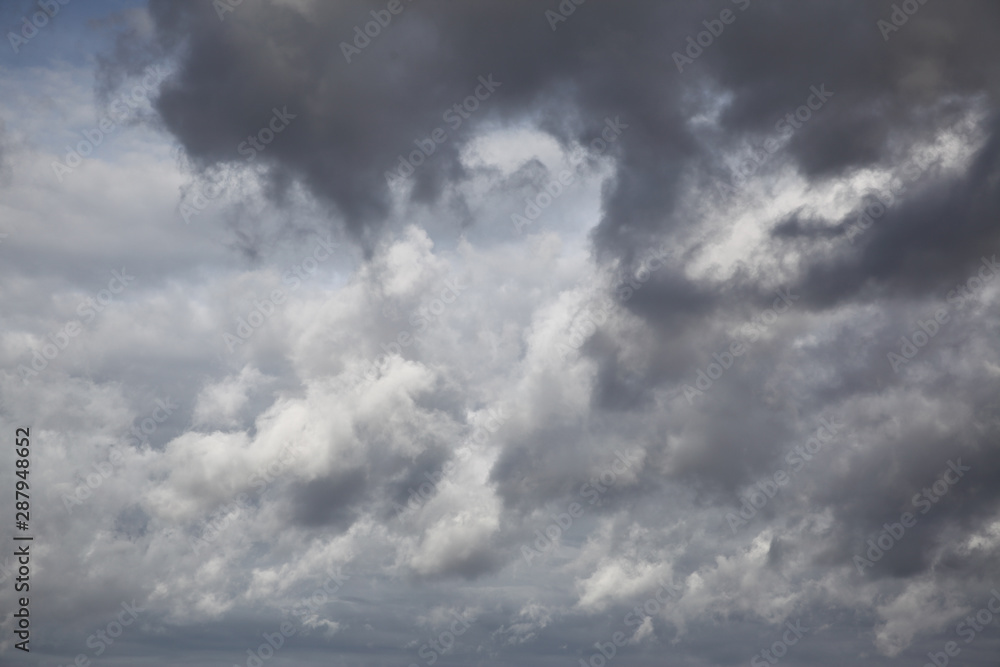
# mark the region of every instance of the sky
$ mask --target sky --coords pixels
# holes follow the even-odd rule
[[[1000,5],[985,0],[811,1],[445,0],[8,0],[0,3],[0,465],[0,666],[640,667],[994,665],[1000,650],[1000,145]]]

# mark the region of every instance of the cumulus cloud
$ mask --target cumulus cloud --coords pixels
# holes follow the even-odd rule
[[[368,2],[151,0],[126,7],[70,4],[0,74],[0,301],[0,422],[32,428],[32,650],[55,665],[84,657],[113,664],[269,660],[313,664],[549,664],[614,660],[623,664],[743,664],[780,643],[789,623],[808,629],[788,651],[788,664],[889,664],[939,651],[1000,581],[998,414],[998,160],[996,7],[983,3],[786,3],[746,0],[660,5],[641,2]],[[154,65],[164,73],[113,131],[94,130]],[[90,636],[110,629],[124,602],[143,610],[99,655]],[[28,664],[12,641],[15,617],[1,616],[3,664]],[[970,662],[997,653],[989,630],[961,649]],[[258,647],[285,622],[295,629],[269,659]]]

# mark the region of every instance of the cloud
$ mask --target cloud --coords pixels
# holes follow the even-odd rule
[[[619,631],[621,665],[643,665],[669,650],[678,664],[738,664],[777,641],[790,620],[812,628],[787,658],[807,664],[885,664],[939,649],[998,576],[997,286],[988,268],[997,247],[996,7],[973,3],[925,4],[886,40],[878,27],[894,4],[728,2],[661,5],[637,2],[410,2],[347,60],[343,51],[389,4],[245,0],[220,16],[211,2],[155,1],[100,19],[102,51],[77,60],[25,61],[0,70],[0,163],[7,162],[1,209],[0,419],[8,429],[31,424],[38,543],[36,609],[50,609],[32,639],[52,663],[70,663],[127,600],[148,610],[100,660],[174,659],[241,662],[267,628],[296,627],[277,661],[336,654],[349,664],[426,664],[431,649],[440,660],[543,665],[588,659]],[[168,72],[145,106],[61,180],[52,168],[153,63]],[[853,559],[906,511],[918,521],[861,572]],[[79,310],[123,270],[136,277],[89,319]],[[844,425],[814,458],[802,453],[825,419]],[[673,58],[704,30],[712,42],[680,72]],[[971,469],[943,495],[934,486],[958,458]],[[669,603],[646,604],[665,580],[680,587]],[[737,17],[715,36],[710,25],[725,9]],[[753,516],[735,531],[726,517],[749,507]],[[350,576],[334,592],[322,588],[339,568]],[[167,399],[177,406],[161,421],[153,411]],[[996,642],[983,635],[974,648],[989,655]],[[453,613],[476,618],[458,634]],[[59,337],[76,320],[80,335]]]

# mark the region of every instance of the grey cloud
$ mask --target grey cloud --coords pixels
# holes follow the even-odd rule
[[[476,619],[439,664],[576,664],[619,630],[634,642],[619,647],[619,664],[744,664],[796,618],[814,630],[787,655],[788,664],[896,664],[941,648],[964,612],[998,581],[996,280],[959,304],[947,296],[997,250],[996,7],[975,2],[927,2],[885,41],[878,27],[894,3],[723,1],[666,4],[589,0],[552,28],[545,14],[560,2],[411,2],[348,64],[339,45],[388,3],[244,0],[221,20],[211,2],[151,0],[150,5],[100,20],[121,34],[97,59],[96,101],[42,105],[66,79],[0,70],[0,83],[29,92],[1,98],[0,158],[16,163],[0,211],[4,327],[0,342],[0,421],[39,429],[39,542],[59,546],[39,554],[37,601],[58,625],[39,620],[38,647],[52,663],[67,664],[126,598],[150,610],[103,659],[240,663],[264,630],[294,619],[298,634],[273,660],[310,664],[427,664],[419,650],[466,610]],[[64,184],[51,179],[51,159],[127,81],[156,61],[173,69],[152,99],[155,115],[115,136]],[[32,383],[23,384],[15,371],[123,261],[138,279]],[[864,574],[851,561],[958,458],[973,468]],[[834,416],[845,429],[734,531],[728,521],[760,481],[792,468],[786,456]],[[62,502],[166,395],[179,407],[70,513]],[[520,235],[509,220],[570,162],[578,181]],[[726,8],[737,17],[680,73],[671,56]],[[623,619],[651,596],[660,576],[682,583],[683,594],[640,627]],[[400,190],[385,175],[439,126],[448,134]],[[274,289],[288,298],[233,349],[221,337]],[[328,234],[355,242],[296,284],[285,277]],[[941,307],[951,318],[898,369],[887,356]],[[502,85],[455,129],[441,115],[491,75]],[[176,207],[217,176],[226,190],[187,225]],[[237,147],[287,108],[289,124],[249,162]],[[852,226],[893,175],[901,183],[884,213],[860,235]],[[789,133],[778,128],[820,85],[834,94]],[[327,571],[340,565],[351,577],[344,589],[309,603]],[[287,441],[302,448],[259,490],[252,475],[275,461]],[[734,165],[766,144],[774,148],[747,178],[735,178]],[[455,299],[427,316],[447,279],[467,285]],[[790,308],[765,322],[779,288],[799,295]],[[984,634],[961,659],[995,655],[996,640]],[[512,129],[537,131],[555,141],[513,145]],[[485,138],[496,152],[464,163],[461,152]],[[610,304],[592,328],[577,329],[593,304]],[[644,262],[656,248],[668,250],[662,267],[645,272]],[[618,451],[635,461],[605,483]],[[601,149],[609,118],[628,126]],[[397,509],[426,488],[416,509],[399,519]],[[483,427],[500,406],[505,417],[498,429]],[[523,548],[549,541],[528,563]],[[588,158],[573,164],[566,153],[582,147]],[[752,341],[744,325],[765,321]],[[186,540],[208,535],[197,554]],[[725,361],[734,341],[748,349]],[[566,524],[572,502],[584,510]]]

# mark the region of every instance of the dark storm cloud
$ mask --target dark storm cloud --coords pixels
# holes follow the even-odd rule
[[[772,229],[771,234],[778,239],[793,239],[804,238],[808,239],[825,238],[838,238],[843,236],[843,232],[824,223],[824,221],[806,218],[801,215],[801,211],[797,211],[777,223]]]
[[[310,527],[332,526],[344,530],[350,527],[356,516],[354,505],[362,498],[366,488],[364,470],[348,470],[316,479],[302,485],[292,492],[295,520],[305,526]]]
[[[950,290],[957,283],[964,281],[983,257],[992,257],[1000,247],[1000,227],[996,224],[1000,210],[1000,124],[995,120],[990,126],[990,137],[967,171],[956,177],[934,180],[928,178],[885,212],[853,245],[846,245],[843,253],[826,261],[818,260],[808,270],[801,288],[817,306],[827,306],[840,300],[854,298],[861,289],[874,287],[878,293],[917,295]],[[841,222],[840,228],[846,239],[850,227],[865,211],[858,209]]]
[[[806,93],[813,84],[825,83],[835,95],[824,108],[794,134],[786,150],[806,177],[817,180],[850,174],[863,167],[895,167],[900,144],[921,140],[946,128],[958,108],[966,108],[973,99],[985,99],[995,107],[1000,83],[996,42],[988,36],[1000,19],[997,6],[968,2],[950,4],[928,3],[886,42],[875,26],[878,19],[888,19],[893,9],[886,3],[849,7],[832,3],[810,3],[788,6],[760,3],[757,12],[747,12],[747,31],[733,31],[732,40],[719,40],[718,62],[716,73],[723,88],[736,92],[733,103],[723,114],[723,122],[732,129],[767,134],[769,121],[802,104]],[[824,305],[853,297],[864,288],[921,294],[936,289],[977,263],[983,249],[996,248],[996,179],[997,123],[982,128],[989,140],[969,172],[939,184],[926,174],[921,187],[911,189],[892,209],[885,222],[856,246],[830,259],[818,250],[801,286],[809,301]],[[786,219],[774,228],[778,238],[809,235],[822,240],[832,238],[832,229],[806,229]]]
[[[357,587],[321,611],[342,626],[303,629],[300,646],[407,664],[449,609],[480,603],[479,622],[442,661],[517,657],[521,664],[566,664],[591,655],[664,573],[699,584],[620,656],[623,664],[661,663],[663,650],[676,651],[677,664],[741,664],[775,639],[769,619],[800,613],[817,632],[793,656],[809,664],[889,663],[871,655],[871,631],[906,587],[936,582],[963,593],[999,576],[990,526],[1000,507],[995,347],[998,322],[986,295],[951,311],[952,321],[898,373],[886,358],[997,246],[999,124],[989,118],[961,140],[981,147],[967,169],[928,168],[915,175],[869,230],[847,238],[870,195],[827,213],[797,202],[775,214],[727,209],[712,184],[730,181],[733,158],[773,138],[783,142],[742,193],[794,171],[811,194],[870,169],[896,170],[910,146],[926,146],[973,108],[995,110],[998,8],[986,3],[929,1],[886,41],[877,26],[893,3],[724,1],[676,3],[587,0],[553,31],[545,15],[558,1],[409,2],[348,64],[340,47],[387,2],[243,1],[221,19],[209,0],[151,0],[149,15],[120,20],[131,28],[102,63],[97,92],[110,93],[157,58],[176,58],[178,68],[153,97],[159,119],[199,171],[264,168],[266,193],[291,237],[334,216],[369,254],[354,273],[334,260],[237,351],[226,355],[220,337],[285,270],[306,255],[280,259],[282,237],[254,217],[250,200],[227,212],[242,263],[204,253],[203,291],[184,280],[156,309],[114,308],[81,357],[98,389],[119,381],[134,410],[94,422],[126,427],[145,416],[145,394],[173,395],[182,407],[153,437],[151,451],[117,473],[81,513],[49,523],[83,545],[102,529],[114,535],[114,555],[95,542],[87,568],[131,573],[104,595],[101,610],[166,581],[155,602],[219,628],[221,640],[196,634],[197,644],[241,657],[277,608],[295,603],[316,565],[350,560]],[[508,175],[494,165],[463,170],[460,149],[492,128],[538,127],[569,147],[579,142],[612,165],[589,241],[598,269],[616,277],[599,287],[592,262],[566,268],[563,254],[532,256],[537,238],[572,245],[555,223],[512,237],[505,215],[556,175],[543,159],[528,157]],[[384,176],[440,126],[448,137],[413,174],[412,211],[452,212],[475,228],[481,212],[454,191],[468,180],[518,201],[500,211],[504,240],[451,253],[422,229],[393,244],[393,196]],[[234,517],[209,560],[161,536],[221,504],[271,452],[279,435],[299,434],[314,458],[289,466],[246,515]],[[860,575],[851,560],[957,458],[974,468],[884,557]],[[726,521],[755,483],[786,467],[785,456],[834,415],[845,431],[737,532]],[[385,343],[406,329],[451,270],[480,279],[396,357]],[[190,275],[195,248],[217,243],[185,235],[165,260],[166,238],[144,238],[138,261],[172,275]],[[605,320],[564,360],[553,351],[570,337],[561,327],[589,297],[616,299]],[[573,501],[585,502],[586,513],[551,550],[526,565],[522,550]],[[72,421],[97,410],[89,386],[73,399],[11,391],[24,415],[37,403]],[[672,55],[726,8],[737,18],[679,73]],[[773,304],[779,285],[801,296],[752,342],[741,329]],[[458,128],[441,115],[481,87],[481,76],[501,83]],[[613,466],[618,449],[634,461],[592,506],[580,489]],[[504,426],[466,449],[479,410],[510,402]],[[281,114],[288,124],[250,163],[237,147]],[[788,136],[778,129],[820,86],[834,93]],[[73,550],[60,550],[51,562],[53,598],[71,588]],[[737,218],[760,233],[761,246],[716,248]],[[133,227],[173,230],[162,201],[146,219],[144,190]],[[664,244],[678,251],[661,267],[637,277],[651,248]],[[348,371],[384,353],[385,369],[353,385]],[[726,366],[701,396],[685,396],[712,364]],[[83,619],[91,599],[76,593],[60,613]],[[51,426],[86,435],[102,427],[48,418]],[[63,302],[36,285],[29,300],[52,310]],[[594,148],[619,117],[623,132],[605,151]],[[237,382],[244,364],[274,378]],[[748,353],[724,363],[733,342],[747,342]],[[162,341],[138,322],[164,320]],[[150,278],[150,302],[171,281]],[[41,319],[25,329],[43,337],[52,327]],[[67,480],[86,466],[66,456]],[[85,451],[70,440],[51,457]],[[125,222],[120,247],[138,247]],[[300,202],[300,183],[322,213]],[[7,270],[35,263],[25,252]],[[43,387],[61,386],[54,369]],[[180,636],[171,625],[157,642]]]
[[[891,13],[891,2],[856,6],[830,1],[792,4],[763,2],[657,6],[646,3],[588,2],[552,30],[538,2],[421,3],[408,6],[348,64],[340,47],[381,3],[294,5],[246,1],[221,21],[209,3],[152,1],[151,9],[162,47],[181,54],[179,73],[164,86],[156,105],[167,126],[201,165],[239,161],[235,146],[265,125],[276,107],[296,117],[259,157],[277,194],[295,177],[340,211],[354,237],[371,246],[390,210],[385,173],[442,123],[442,112],[474,91],[479,76],[494,75],[501,87],[414,172],[416,200],[435,201],[445,184],[464,177],[457,150],[474,129],[530,118],[563,141],[598,139],[606,117],[620,115],[628,125],[617,147],[617,172],[604,193],[604,217],[593,233],[597,251],[632,262],[652,238],[677,232],[690,224],[676,202],[683,172],[714,171],[718,154],[775,134],[776,123],[804,104],[819,85],[834,93],[814,117],[795,132],[780,156],[816,182],[892,162],[898,144],[938,131],[943,97],[995,96],[997,47],[987,26],[996,25],[1000,9],[979,3],[928,4],[887,42],[876,24]],[[923,293],[937,288],[976,261],[982,248],[996,241],[995,137],[970,171],[952,183],[923,188],[908,196],[865,238],[855,254],[808,253],[801,290],[815,307],[850,298],[871,285]],[[639,291],[627,307],[662,333],[694,332],[735,296],[763,304],[768,297],[753,274],[739,275],[724,287],[728,299],[680,274],[664,272]],[[587,349],[600,359],[595,407],[614,409],[644,385],[596,341]],[[671,54],[727,7],[738,17],[682,74],[676,71]],[[836,233],[797,219],[775,220],[775,241],[829,242]],[[695,134],[688,119],[717,103],[717,95],[729,95],[710,140]],[[493,474],[498,481],[528,465],[514,445]],[[681,379],[689,367],[650,373],[650,383]],[[951,30],[961,39],[941,36]]]
[[[795,132],[779,161],[792,160],[808,178],[829,178],[892,159],[894,144],[937,130],[942,97],[995,94],[997,58],[983,57],[997,49],[986,26],[997,21],[1000,10],[981,3],[928,4],[887,42],[875,24],[891,13],[890,3],[848,6],[830,1],[789,5],[766,2],[657,6],[646,3],[587,3],[551,31],[542,4],[525,2],[424,3],[405,7],[349,64],[339,46],[384,3],[306,3],[304,12],[284,3],[246,2],[220,20],[209,2],[151,2],[151,8],[162,47],[182,54],[178,74],[164,86],[157,105],[164,121],[199,165],[242,162],[236,146],[265,126],[276,107],[296,117],[257,159],[266,165],[271,192],[278,197],[296,177],[341,212],[348,230],[370,248],[390,210],[385,174],[439,126],[448,137],[413,174],[417,201],[435,201],[446,184],[464,177],[457,152],[472,130],[529,118],[563,141],[599,139],[605,117],[620,115],[628,125],[616,149],[620,157],[615,181],[606,188],[604,218],[593,234],[598,250],[631,259],[651,239],[687,226],[687,218],[675,205],[682,172],[714,168],[715,154],[775,134],[774,124],[804,104],[817,85],[834,93],[819,113]],[[728,7],[737,19],[680,74],[670,55],[686,46],[685,38]],[[441,114],[476,90],[478,76],[492,74],[502,84],[458,129],[449,128]],[[687,119],[706,108],[718,92],[731,95],[711,142],[695,138]],[[968,218],[958,195],[925,216]],[[894,258],[880,265],[884,253],[873,250],[860,261],[895,276]],[[969,221],[974,229],[951,237],[955,245],[983,241],[979,222]],[[936,265],[910,254],[910,272],[935,273]],[[908,236],[910,244],[935,244],[923,227]],[[862,285],[866,272],[838,272]],[[976,219],[989,217],[988,201],[979,203]],[[945,29],[963,34],[959,41],[939,36]],[[966,263],[970,258],[959,252],[948,262]],[[886,239],[902,256],[907,246]]]
[[[544,16],[544,7],[530,2],[424,3],[409,5],[348,65],[339,44],[353,39],[352,27],[371,19],[367,12],[383,9],[383,3],[316,3],[303,15],[287,4],[246,2],[220,22],[209,2],[152,2],[151,8],[162,48],[182,53],[180,71],[163,89],[157,105],[167,127],[179,138],[191,156],[204,165],[240,160],[235,146],[263,127],[275,106],[297,116],[284,133],[261,156],[278,191],[291,178],[301,178],[319,197],[337,206],[356,238],[374,240],[390,206],[385,174],[436,128],[445,129],[448,138],[414,174],[416,200],[435,200],[445,183],[462,177],[457,151],[472,129],[530,116],[561,139],[599,137],[606,116],[624,111],[639,123],[630,160],[636,170],[651,170],[642,182],[625,182],[622,194],[645,219],[652,219],[663,206],[665,184],[649,189],[649,177],[672,178],[680,163],[655,158],[666,145],[676,150],[685,144],[678,111],[671,109],[666,91],[676,85],[665,64],[669,12],[646,5],[589,4],[553,33]],[[457,129],[442,118],[445,111],[475,92],[479,77],[492,75],[500,87]]]

